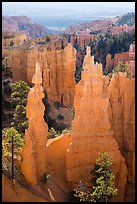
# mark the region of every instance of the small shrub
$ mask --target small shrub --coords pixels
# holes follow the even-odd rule
[[[131,78],[130,79],[133,77],[133,73],[130,71],[128,71],[127,74],[127,78]]]
[[[62,132],[62,134],[69,133],[72,131],[70,127],[70,129],[65,128]]]
[[[46,184],[50,178],[50,174],[48,173],[44,173],[42,177],[41,178],[41,182],[44,184]]]
[[[12,39],[10,42],[10,46],[13,47],[14,43]]]
[[[58,134],[56,130],[55,130],[52,126],[48,133],[48,139],[55,138]]]
[[[50,37],[47,35],[45,36],[46,42],[50,42]]]

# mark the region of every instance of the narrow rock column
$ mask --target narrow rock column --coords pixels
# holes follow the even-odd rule
[[[46,146],[48,130],[48,127],[43,118],[44,114],[45,107],[43,103],[42,102],[42,98],[44,98],[43,87],[41,86],[42,82],[42,72],[38,63],[36,65],[35,74],[33,75],[32,82],[34,85],[34,87],[30,89],[30,91],[28,95],[28,100],[26,110],[27,108],[26,113],[28,120],[28,124],[29,126],[25,133],[25,144],[23,148],[22,155],[23,160],[21,166],[21,170],[24,176],[28,183],[32,185],[34,185],[38,184],[40,180],[44,173],[46,173]]]

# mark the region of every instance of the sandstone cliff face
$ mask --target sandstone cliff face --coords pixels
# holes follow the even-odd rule
[[[30,80],[34,72],[34,70],[35,62],[38,61],[42,69],[43,75],[43,86],[47,93],[49,102],[54,102],[58,101],[63,105],[69,107],[73,105],[73,103],[75,92],[75,80],[76,54],[76,50],[70,45],[72,44],[68,44],[66,48],[64,50],[62,49],[56,50],[55,47],[51,48],[51,51],[46,50],[42,50],[34,49],[32,51],[28,52],[28,61],[27,76],[27,80],[30,84]]]
[[[13,81],[17,81],[22,80],[26,81],[26,75],[27,59],[27,54],[25,50],[21,49],[13,49],[15,50],[11,50],[10,54],[7,56],[8,62],[9,65],[11,66],[13,75]]]
[[[72,45],[73,47],[75,45],[81,48],[83,48],[87,46],[93,41],[96,39],[96,36],[95,36],[88,34],[82,34],[84,35],[81,34],[79,35],[77,35],[73,36],[73,34],[70,38],[70,42]]]
[[[114,66],[117,66],[120,61],[121,61],[125,62],[129,60],[129,52],[125,52],[121,53],[116,53],[114,56]]]
[[[113,158],[114,162],[113,170],[115,175],[115,182],[116,186],[120,191],[115,199],[118,201],[123,201],[126,182],[127,169],[125,163],[124,159],[119,151],[117,143],[113,135],[111,128],[111,124],[109,120],[109,94],[107,90],[108,78],[104,78],[102,75],[102,65],[98,63],[94,64],[94,57],[90,57],[90,49],[88,46],[87,50],[87,54],[84,59],[84,70],[82,73],[82,78],[80,82],[76,86],[76,95],[74,101],[75,113],[75,117],[72,126],[72,142],[69,147],[66,153],[67,180],[73,187],[77,186],[81,180],[90,184],[91,178],[90,174],[91,170],[94,166],[96,158],[98,157],[100,152],[108,152],[111,157]]]
[[[78,68],[82,67],[83,61],[84,55],[85,57],[86,50],[85,48],[89,45],[91,44],[89,43],[96,41],[97,39],[98,38],[94,35],[86,34],[79,34],[75,35],[73,37],[73,34],[70,38],[70,42],[74,48],[75,47],[77,49],[76,58],[76,67]]]
[[[60,102],[62,106],[70,107],[74,104],[73,103],[75,92],[75,80],[76,58],[76,50],[72,46],[70,43],[63,49],[61,49],[61,43],[53,43],[50,45],[40,47],[39,45],[32,45],[28,50],[20,49],[14,49],[10,55],[8,57],[8,62],[12,67],[13,77],[13,81],[24,80],[31,84],[31,80],[34,73],[35,67],[36,62],[39,62],[40,65],[42,70],[43,80],[43,86],[47,93],[48,97],[48,101],[49,103]]]
[[[60,186],[61,189],[66,192],[70,192],[71,190],[71,189],[68,185],[66,178],[66,165],[65,156],[66,150],[67,150],[69,146],[72,141],[72,138],[70,133],[67,133],[53,139],[49,139],[47,143],[47,155],[46,153],[47,161],[47,170],[49,174],[50,174],[53,181],[55,181],[58,186]]]
[[[109,86],[110,98],[111,112],[110,121],[111,119],[112,129],[114,133],[114,136],[119,146],[121,152],[125,159],[126,164],[128,171],[128,182],[127,187],[128,189],[128,185],[134,185],[135,181],[135,80],[133,77],[132,79],[126,78],[126,73],[119,73],[119,75],[114,75]],[[136,198],[134,198],[134,191],[133,190],[132,192],[128,193],[128,199],[132,201]]]
[[[8,37],[4,36],[2,39],[2,45],[3,47],[7,47],[8,45],[8,48],[11,44],[12,41],[14,43],[14,47],[21,45],[23,43],[25,43],[23,42],[27,40],[27,35],[25,34],[15,34],[17,35],[13,35],[12,37],[8,36],[10,37],[6,36]]]
[[[25,145],[23,148],[22,156],[23,160],[21,165],[21,169],[24,176],[28,183],[35,185],[39,183],[44,173],[46,173],[46,146],[48,131],[48,127],[43,118],[45,108],[42,102],[42,98],[44,97],[43,88],[40,84],[42,83],[42,74],[39,66],[37,62],[36,66],[36,70],[32,80],[32,84],[33,82],[35,84],[33,88],[31,88],[28,97],[27,110],[26,115],[28,119],[29,128],[26,130],[25,135]]]
[[[42,84],[47,94],[47,100],[50,105],[50,112],[48,113],[48,119],[46,120],[49,125],[49,128],[53,127],[59,130],[70,127],[71,125],[71,108],[73,107],[73,103],[75,94],[75,86],[76,82],[75,81],[76,59],[76,51],[69,42],[69,45],[65,39],[62,43],[62,39],[58,39],[54,38],[50,44],[50,42],[43,45],[38,44],[38,39],[37,42],[30,40],[25,42],[25,46],[24,44],[17,48],[10,50],[4,49],[3,53],[3,57],[7,57],[9,66],[11,66],[13,74],[13,81],[23,80],[27,82],[32,85],[31,79],[34,73],[35,68],[35,64],[38,62],[41,66],[43,79]],[[61,114],[62,116],[63,120],[58,120],[58,116]],[[56,106],[56,111],[55,109]],[[54,114],[53,112],[54,109]]]
[[[128,70],[132,72],[134,78],[135,76],[135,45],[134,43],[130,45],[129,51],[121,53],[117,53],[115,54],[113,60],[111,54],[107,54],[106,59],[106,65],[105,69],[107,72],[111,72],[114,66],[115,68],[121,60],[122,61],[128,65]]]
[[[124,63],[128,62],[129,58],[129,52],[125,52],[121,53],[117,53],[115,54],[113,60],[111,54],[107,54],[106,59],[106,65],[105,70],[109,72],[112,72],[113,68],[117,66],[120,61],[123,61]]]

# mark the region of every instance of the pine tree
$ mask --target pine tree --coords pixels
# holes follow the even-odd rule
[[[100,156],[96,161],[93,171],[91,171],[91,174],[93,174],[92,182],[93,184],[93,188],[91,189],[85,185],[85,184],[80,181],[79,188],[74,189],[74,198],[78,200],[76,201],[89,202],[108,202],[111,198],[117,194],[118,189],[114,187],[114,175],[111,169],[109,168],[113,163],[112,159],[109,156],[106,152],[101,154],[100,155]]]
[[[92,178],[93,186],[93,190],[91,194],[91,195],[96,201],[97,202],[108,202],[111,198],[117,194],[118,189],[114,187],[114,175],[112,171],[109,167],[113,164],[113,161],[106,152],[104,154],[103,152],[100,156],[96,161],[95,167],[91,173],[93,174],[93,180]]]
[[[128,65],[123,62],[124,61],[119,61],[118,65],[115,67],[114,68],[112,72],[108,74],[110,75],[108,75],[111,79],[113,75],[114,74],[118,74],[120,72],[124,73],[125,71],[127,74],[127,78],[130,78],[131,79],[133,75],[131,71],[128,70]]]
[[[26,82],[24,81],[18,81],[20,82],[16,82],[11,84],[12,92],[11,96],[12,100],[12,105],[15,110],[15,112],[13,116],[14,116],[13,118],[14,122],[12,122],[11,126],[16,126],[14,127],[18,130],[20,134],[23,134],[25,130],[27,127],[26,110],[27,98],[28,92],[30,88]]]
[[[3,157],[5,157],[11,153],[11,174],[13,180],[14,178],[14,156],[15,152],[17,155],[17,149],[19,152],[19,147],[22,147],[24,144],[24,142],[22,138],[21,139],[21,135],[15,128],[11,127],[11,128],[6,129],[6,131],[3,131],[4,136],[2,142],[3,153]],[[16,148],[16,152],[15,150]]]

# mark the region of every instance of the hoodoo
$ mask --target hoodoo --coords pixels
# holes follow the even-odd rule
[[[21,165],[21,169],[24,176],[28,183],[35,185],[39,182],[44,173],[46,173],[46,146],[48,131],[48,127],[44,120],[43,115],[44,117],[44,112],[45,108],[43,103],[42,102],[42,98],[44,97],[43,88],[41,85],[42,81],[42,72],[38,63],[36,65],[35,74],[33,75],[32,82],[34,85],[34,87],[30,89],[28,96],[27,110],[26,113],[28,120],[28,126],[29,126],[25,133],[25,144],[23,148],[22,156],[23,160]]]
[[[76,86],[76,95],[74,101],[75,113],[75,117],[72,126],[72,142],[66,152],[67,179],[68,182],[74,187],[78,186],[81,180],[89,185],[90,185],[91,181],[91,169],[94,167],[95,161],[99,154],[103,152],[108,152],[111,156],[115,162],[114,163],[113,169],[115,176],[115,180],[116,186],[119,190],[116,200],[119,201],[123,201],[126,182],[127,169],[125,163],[125,161],[119,150],[118,145],[113,135],[111,128],[111,124],[109,120],[109,95],[105,89],[105,81],[102,72],[102,65],[98,63],[94,64],[94,57],[90,55],[90,47],[87,47],[87,53],[84,59],[84,65],[83,63],[84,70],[82,73],[82,78],[80,82]]]

